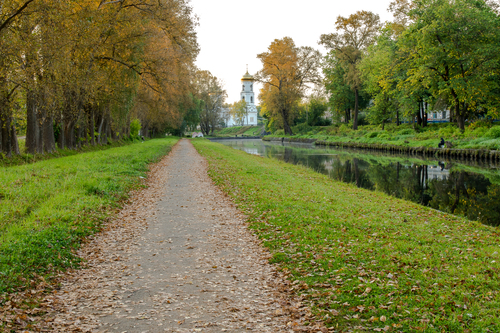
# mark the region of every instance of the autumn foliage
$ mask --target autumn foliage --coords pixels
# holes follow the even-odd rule
[[[108,140],[129,136],[130,120],[136,117],[141,121],[144,135],[148,136],[181,125],[183,111],[178,107],[188,96],[191,88],[193,63],[199,51],[195,31],[196,21],[186,0],[107,0],[52,1],[48,0],[5,0],[0,4],[0,150],[7,156],[18,152],[16,128],[26,127],[26,148],[29,153],[51,152],[57,146],[61,148],[74,148],[86,144],[105,144]]]

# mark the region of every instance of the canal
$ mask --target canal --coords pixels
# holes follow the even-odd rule
[[[275,158],[289,163],[306,166],[333,179],[349,183],[368,190],[381,191],[395,197],[403,199],[446,212],[467,217],[468,219],[479,221],[485,224],[496,226],[500,226],[500,170],[491,165],[448,160],[444,161],[408,156],[349,149],[335,149],[305,144],[268,142],[260,140],[220,140],[219,143],[253,154],[269,158]]]

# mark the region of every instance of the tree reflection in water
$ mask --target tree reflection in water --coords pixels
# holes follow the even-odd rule
[[[371,190],[377,190],[393,196],[446,212],[464,216],[471,220],[476,220],[489,225],[500,226],[500,178],[497,170],[484,168],[488,177],[475,173],[459,170],[458,165],[445,164],[441,162],[410,162],[407,157],[401,157],[361,154],[357,151],[318,149],[311,146],[307,147],[295,147],[287,145],[265,143],[258,140],[258,144],[247,142],[232,143],[227,141],[222,143],[256,154],[257,149],[259,155],[282,160],[288,163],[302,165],[340,181],[354,184],[359,187]]]

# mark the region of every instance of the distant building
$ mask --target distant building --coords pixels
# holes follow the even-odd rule
[[[228,127],[245,125],[246,126],[257,126],[258,120],[258,111],[255,105],[255,98],[253,90],[253,85],[255,80],[253,76],[248,74],[248,68],[246,74],[241,78],[242,86],[242,90],[240,94],[241,100],[245,100],[247,104],[247,112],[242,125],[241,123],[237,123],[233,116],[225,117],[226,120],[227,118],[226,125]]]
[[[429,111],[427,115],[428,115],[428,122],[449,122],[450,112],[449,110],[446,110],[442,111]]]

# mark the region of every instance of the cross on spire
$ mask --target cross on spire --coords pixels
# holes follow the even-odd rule
[[[246,71],[248,74],[248,64],[246,64]]]

